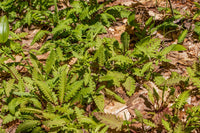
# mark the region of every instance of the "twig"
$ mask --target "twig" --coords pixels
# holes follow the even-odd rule
[[[170,4],[170,8],[172,13],[173,18],[174,16],[174,12],[172,7],[171,0],[168,0],[169,4]]]

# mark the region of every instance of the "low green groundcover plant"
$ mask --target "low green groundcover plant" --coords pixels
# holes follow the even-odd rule
[[[165,56],[172,51],[183,51],[187,49],[179,44],[173,44],[167,47],[163,47],[160,39],[154,37],[154,32],[161,30],[173,30],[180,27],[170,19],[157,26],[152,16],[147,20],[144,25],[140,24],[136,21],[134,9],[120,5],[108,7],[109,2],[99,3],[95,0],[83,1],[79,1],[71,0],[67,3],[65,8],[59,8],[59,1],[55,0],[29,0],[25,1],[17,0],[5,0],[0,2],[0,6],[1,12],[7,16],[12,30],[9,32],[10,36],[7,41],[8,34],[4,35],[0,32],[0,37],[5,36],[1,42],[0,49],[0,102],[1,111],[0,116],[3,121],[3,126],[0,130],[2,133],[12,122],[19,123],[15,133],[26,133],[60,132],[58,133],[79,132],[104,133],[110,130],[129,132],[134,130],[142,132],[158,131],[162,131],[178,133],[182,131],[186,132],[190,132],[199,128],[200,124],[200,106],[188,108],[186,111],[186,122],[180,118],[180,113],[183,109],[189,96],[193,94],[193,90],[185,90],[189,83],[193,83],[198,89],[200,81],[198,62],[194,67],[186,69],[191,77],[184,77],[174,72],[168,80],[164,79],[159,72],[155,72],[155,67],[170,62]],[[137,84],[142,84],[148,91],[148,97],[154,109],[149,113],[154,117],[158,113],[168,108],[168,104],[172,104],[171,108],[172,113],[166,113],[159,124],[154,123],[153,119],[144,119],[141,112],[135,109],[136,118],[130,121],[126,120],[122,120],[111,114],[104,114],[104,102],[105,96],[110,97],[122,103],[126,102],[112,89],[118,87],[123,87],[128,97],[134,95]],[[114,22],[124,18],[128,18],[128,25],[136,28],[133,36],[125,31],[121,36],[121,43],[114,39],[104,37],[100,38],[101,34],[107,33],[106,28],[110,27]],[[25,27],[29,28],[36,25],[40,29],[34,37],[30,45],[32,45],[44,38],[51,37],[44,42],[39,50],[29,49],[29,56],[26,56],[24,46],[19,43],[28,33],[24,32],[18,34],[14,33],[16,29]],[[157,91],[149,89],[144,81],[153,81],[164,94],[160,97]],[[180,34],[177,42],[181,44],[189,31],[185,30]],[[48,52],[49,54],[44,63],[38,60],[37,56]],[[175,85],[183,87],[181,93],[177,98],[175,95]],[[16,54],[22,57],[21,62],[14,62],[6,63],[7,59],[15,60]],[[138,122],[142,124],[142,128],[137,129],[131,125]],[[132,36],[136,38],[134,48],[130,47],[131,40]],[[168,100],[164,101],[163,99],[164,95],[168,95]],[[90,112],[86,111],[89,106],[92,107]],[[23,73],[18,68],[22,68],[26,71]],[[146,130],[145,125],[151,127]],[[197,27],[194,31],[198,34]],[[6,21],[6,17],[3,17],[4,21]],[[162,100],[160,105],[158,100]],[[68,63],[75,60],[72,64]]]

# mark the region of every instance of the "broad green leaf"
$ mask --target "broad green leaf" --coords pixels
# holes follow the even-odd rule
[[[0,43],[4,43],[8,40],[9,32],[9,24],[6,16],[2,16],[1,18],[0,16]]]
[[[138,24],[135,22],[135,12],[133,12],[129,15],[128,20],[128,24],[132,26],[134,26]]]

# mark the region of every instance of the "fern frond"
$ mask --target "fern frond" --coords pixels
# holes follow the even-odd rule
[[[51,92],[50,88],[47,83],[42,81],[36,81],[38,80],[35,81],[37,85],[38,85],[41,92],[43,93],[44,97],[48,98],[47,99],[47,101],[49,101],[53,103],[54,103],[54,100],[51,94]]]
[[[44,68],[47,74],[49,74],[52,68],[55,63],[56,59],[56,54],[54,50],[51,50],[50,54],[47,59],[46,62],[46,66],[45,64]]]
[[[190,91],[184,91],[184,92],[180,94],[178,98],[176,100],[174,105],[172,106],[174,106],[178,109],[181,109],[186,103],[186,101],[190,95]]]
[[[119,96],[110,90],[105,88],[106,92],[106,94],[112,96],[118,101],[124,104],[125,103],[124,99],[123,99]]]
[[[163,119],[162,118],[162,123],[166,130],[170,132],[172,131],[170,125],[171,127],[170,123],[169,123]]]
[[[135,80],[131,77],[129,76],[123,84],[124,88],[125,87],[127,95],[129,96],[133,96],[132,95],[134,92],[136,87],[135,84]]]
[[[145,119],[143,119],[144,124],[145,124],[151,127],[156,128],[157,127],[156,124],[155,125],[152,121]]]
[[[32,41],[31,44],[32,46],[35,42],[39,41],[43,36],[44,38],[44,35],[49,33],[50,32],[45,30],[41,30],[37,32]]]
[[[13,87],[15,80],[16,79],[11,79],[6,83],[5,92],[6,96],[9,97],[12,90],[13,88],[14,90],[14,85]]]
[[[28,130],[32,129],[41,123],[39,122],[41,121],[35,120],[27,120],[25,121],[18,126],[16,132],[17,133],[23,132],[27,132]]]
[[[102,95],[97,95],[99,96],[95,95],[94,94],[93,98],[96,105],[101,112],[105,111],[104,110],[105,103],[104,102],[104,96]]]
[[[108,126],[112,129],[116,129],[116,131],[120,131],[122,127],[123,123],[123,119],[122,121],[121,119],[116,117],[115,115],[111,114],[101,113],[95,112],[94,114],[97,119]]]
[[[29,107],[26,108],[20,108],[20,111],[25,113],[32,114],[37,113],[38,114],[42,114],[44,112],[42,111],[41,110]]]
[[[55,127],[53,128],[57,127],[61,127],[65,125],[66,124],[65,120],[61,119],[56,119],[54,120],[44,121],[43,124],[50,128]]]
[[[74,97],[78,90],[82,87],[83,83],[82,79],[81,81],[77,81],[73,83],[70,87],[71,90],[68,91],[65,97],[65,102],[67,102],[73,97]]]
[[[16,120],[16,117],[11,115],[12,114],[9,114],[4,117],[3,118],[3,123],[1,124],[8,124],[8,123],[13,121]]]
[[[59,88],[58,94],[59,92],[59,97],[60,105],[62,105],[64,97],[66,84],[67,72],[69,70],[63,70],[63,71],[60,76],[60,84],[58,88]]]
[[[26,14],[25,18],[24,19],[26,24],[27,22],[28,26],[30,26],[32,19],[32,12],[33,11],[29,10],[28,11]]]
[[[130,64],[134,62],[129,58],[129,57],[121,55],[117,55],[112,57],[108,60],[111,61],[116,61],[116,64],[120,64],[118,65],[123,64],[121,65],[126,64]]]
[[[10,101],[8,105],[8,110],[9,108],[10,113],[14,115],[16,111],[15,108],[23,102],[24,102],[24,98],[23,98],[17,97],[19,98],[14,98]]]

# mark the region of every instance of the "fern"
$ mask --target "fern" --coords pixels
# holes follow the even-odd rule
[[[98,50],[98,54],[97,57],[98,55],[98,60],[99,66],[104,66],[105,60],[106,62],[105,57],[104,46],[102,44]]]
[[[64,97],[65,92],[66,82],[67,70],[63,70],[62,74],[61,72],[60,80],[59,91],[59,95],[60,105],[62,105]]]
[[[27,22],[28,26],[30,26],[32,19],[32,12],[33,11],[29,10],[28,11],[26,14],[25,18],[24,19],[26,24]]]
[[[83,83],[82,79],[81,81],[78,81],[74,82],[71,86],[70,84],[70,89],[72,89],[68,91],[65,97],[65,102],[68,102],[71,98],[75,96],[78,90],[82,87]]]
[[[94,94],[93,98],[96,105],[101,112],[105,111],[104,110],[105,103],[104,102],[104,96],[102,95],[97,95],[99,96],[95,95]]]
[[[106,94],[112,96],[118,101],[122,103],[125,103],[124,99],[123,99],[119,96],[110,90],[105,88],[106,92]]]
[[[16,117],[11,115],[12,114],[9,114],[4,117],[3,118],[3,124],[8,124],[8,123],[13,121],[17,119]]]
[[[181,109],[186,103],[186,101],[188,98],[190,94],[190,91],[184,91],[184,92],[180,94],[178,98],[176,100],[174,105],[172,105],[178,109]]]
[[[25,121],[17,127],[16,133],[25,132],[26,132],[31,129],[35,127],[40,124],[40,121],[36,120],[27,120]]]
[[[44,67],[47,74],[49,74],[52,68],[55,63],[56,59],[56,54],[54,50],[53,49],[50,53],[50,54],[47,59],[46,62],[46,63],[45,67]]]
[[[123,84],[124,88],[125,87],[127,95],[132,96],[132,95],[134,92],[136,87],[135,86],[135,80],[131,77],[129,76]]]
[[[95,117],[100,121],[108,126],[112,129],[116,129],[114,130],[119,131],[122,129],[123,122],[124,121],[120,119],[115,116],[116,115],[110,114],[100,113],[96,112],[95,114],[94,112]]]
[[[44,121],[43,124],[50,128],[53,128],[58,127],[56,128],[64,126],[66,123],[64,119],[56,119],[54,120]]]
[[[12,90],[14,89],[14,85],[15,79],[10,79],[6,84],[5,89],[5,93],[8,98],[10,95]]]
[[[145,124],[151,127],[156,128],[157,127],[156,124],[155,125],[152,121],[145,119],[143,119],[144,124]]]
[[[37,113],[38,114],[42,114],[44,112],[38,109],[28,107],[26,108],[20,108],[20,111],[25,113],[32,114]]]
[[[112,80],[114,85],[119,86],[120,86],[120,82],[124,80],[127,75],[128,74],[124,74],[120,72],[116,71],[108,71],[108,73],[104,76],[100,77],[99,81],[101,82],[104,81],[108,81]]]
[[[37,32],[32,41],[31,44],[32,46],[35,42],[39,41],[43,36],[44,38],[44,35],[49,33],[50,32],[45,30],[41,30]]]
[[[46,84],[48,83],[41,81],[36,81],[38,80],[35,81],[37,85],[38,85],[40,90],[47,99],[47,101],[49,101],[53,103],[54,103],[54,100],[51,94],[51,92],[50,87]]]
[[[163,119],[162,118],[162,123],[164,127],[168,132],[172,132],[171,128],[170,123],[166,121]]]

